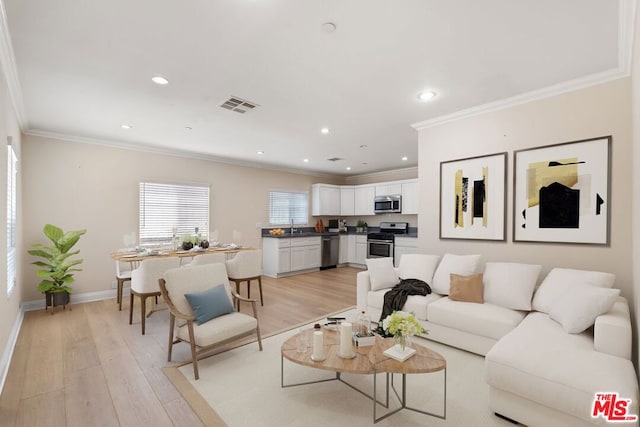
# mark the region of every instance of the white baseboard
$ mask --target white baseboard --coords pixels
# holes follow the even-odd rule
[[[71,294],[71,304],[89,302],[115,298],[116,296],[116,290],[114,289],[102,291],[78,294]],[[42,299],[24,302],[22,305],[23,312],[36,310],[45,308],[45,301],[43,295]],[[125,287],[123,290],[123,298],[129,294],[129,288]]]
[[[24,312],[20,310],[12,328],[9,337],[7,344],[0,360],[0,393],[2,392],[8,373],[11,361],[24,317]]]

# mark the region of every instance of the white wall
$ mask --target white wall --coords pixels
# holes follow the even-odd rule
[[[7,200],[7,172],[6,149],[7,137],[11,137],[13,146],[18,158],[18,183],[17,187],[18,193],[17,198],[18,208],[17,213],[18,217],[17,232],[18,269],[17,284],[12,294],[8,297],[6,291],[7,276],[6,259],[7,235],[5,226],[0,227],[0,259],[4,260],[0,264],[0,387],[2,384],[10,359],[11,348],[17,337],[19,323],[21,319],[20,306],[23,294],[23,282],[19,265],[24,261],[24,249],[21,243],[22,225],[20,217],[23,210],[21,206],[22,177],[21,136],[16,116],[13,109],[4,76],[0,74],[0,145],[3,149],[0,153],[0,192],[0,220],[2,224],[6,224]]]
[[[633,266],[631,229],[632,171],[631,80],[626,78],[601,85],[467,118],[421,130],[419,134],[419,177],[420,189],[419,244],[422,251],[430,253],[450,252],[460,254],[481,253],[486,261],[513,261],[543,264],[543,276],[554,266],[607,271],[617,274],[616,284],[633,305]],[[612,135],[611,206],[611,247],[598,246],[512,242],[512,230],[513,150],[523,149],[602,136]],[[439,240],[439,163],[445,161],[500,152],[508,151],[507,234],[507,242],[482,242],[467,240]]]
[[[84,263],[82,267],[84,271],[77,274],[74,293],[98,292],[111,289],[115,272],[110,253],[124,245],[122,237],[125,233],[138,230],[138,182],[145,181],[210,184],[210,230],[218,229],[220,242],[232,242],[234,229],[242,232],[242,241],[236,243],[261,247],[260,229],[255,227],[258,222],[266,226],[268,219],[268,191],[273,189],[310,190],[313,182],[343,183],[327,178],[226,164],[204,160],[144,152],[37,137],[23,136],[24,182],[26,190],[24,201],[24,242],[26,246],[43,241],[42,228],[45,223],[53,223],[65,229],[89,229],[78,244]],[[26,261],[22,266],[26,284],[23,301],[31,301],[43,298],[36,290],[37,279],[33,267]],[[310,217],[310,225],[316,221]]]

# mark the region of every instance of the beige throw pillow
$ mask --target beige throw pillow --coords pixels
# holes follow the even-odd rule
[[[450,276],[450,284],[449,299],[455,301],[479,303],[484,303],[483,296],[484,292],[483,279],[483,274],[480,273],[469,276],[464,276],[451,273]]]

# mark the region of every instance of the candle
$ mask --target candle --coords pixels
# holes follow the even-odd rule
[[[323,359],[324,357],[323,346],[323,332],[321,331],[315,331],[313,335],[313,352],[312,354],[314,359],[319,360]]]
[[[352,345],[352,324],[349,322],[342,322],[340,326],[341,327],[340,336],[340,355],[344,357],[349,357],[353,354]]]

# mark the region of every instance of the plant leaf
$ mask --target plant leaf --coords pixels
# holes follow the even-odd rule
[[[43,230],[46,237],[53,242],[57,247],[57,243],[63,235],[64,234],[61,228],[58,227],[51,224],[46,224]]]

